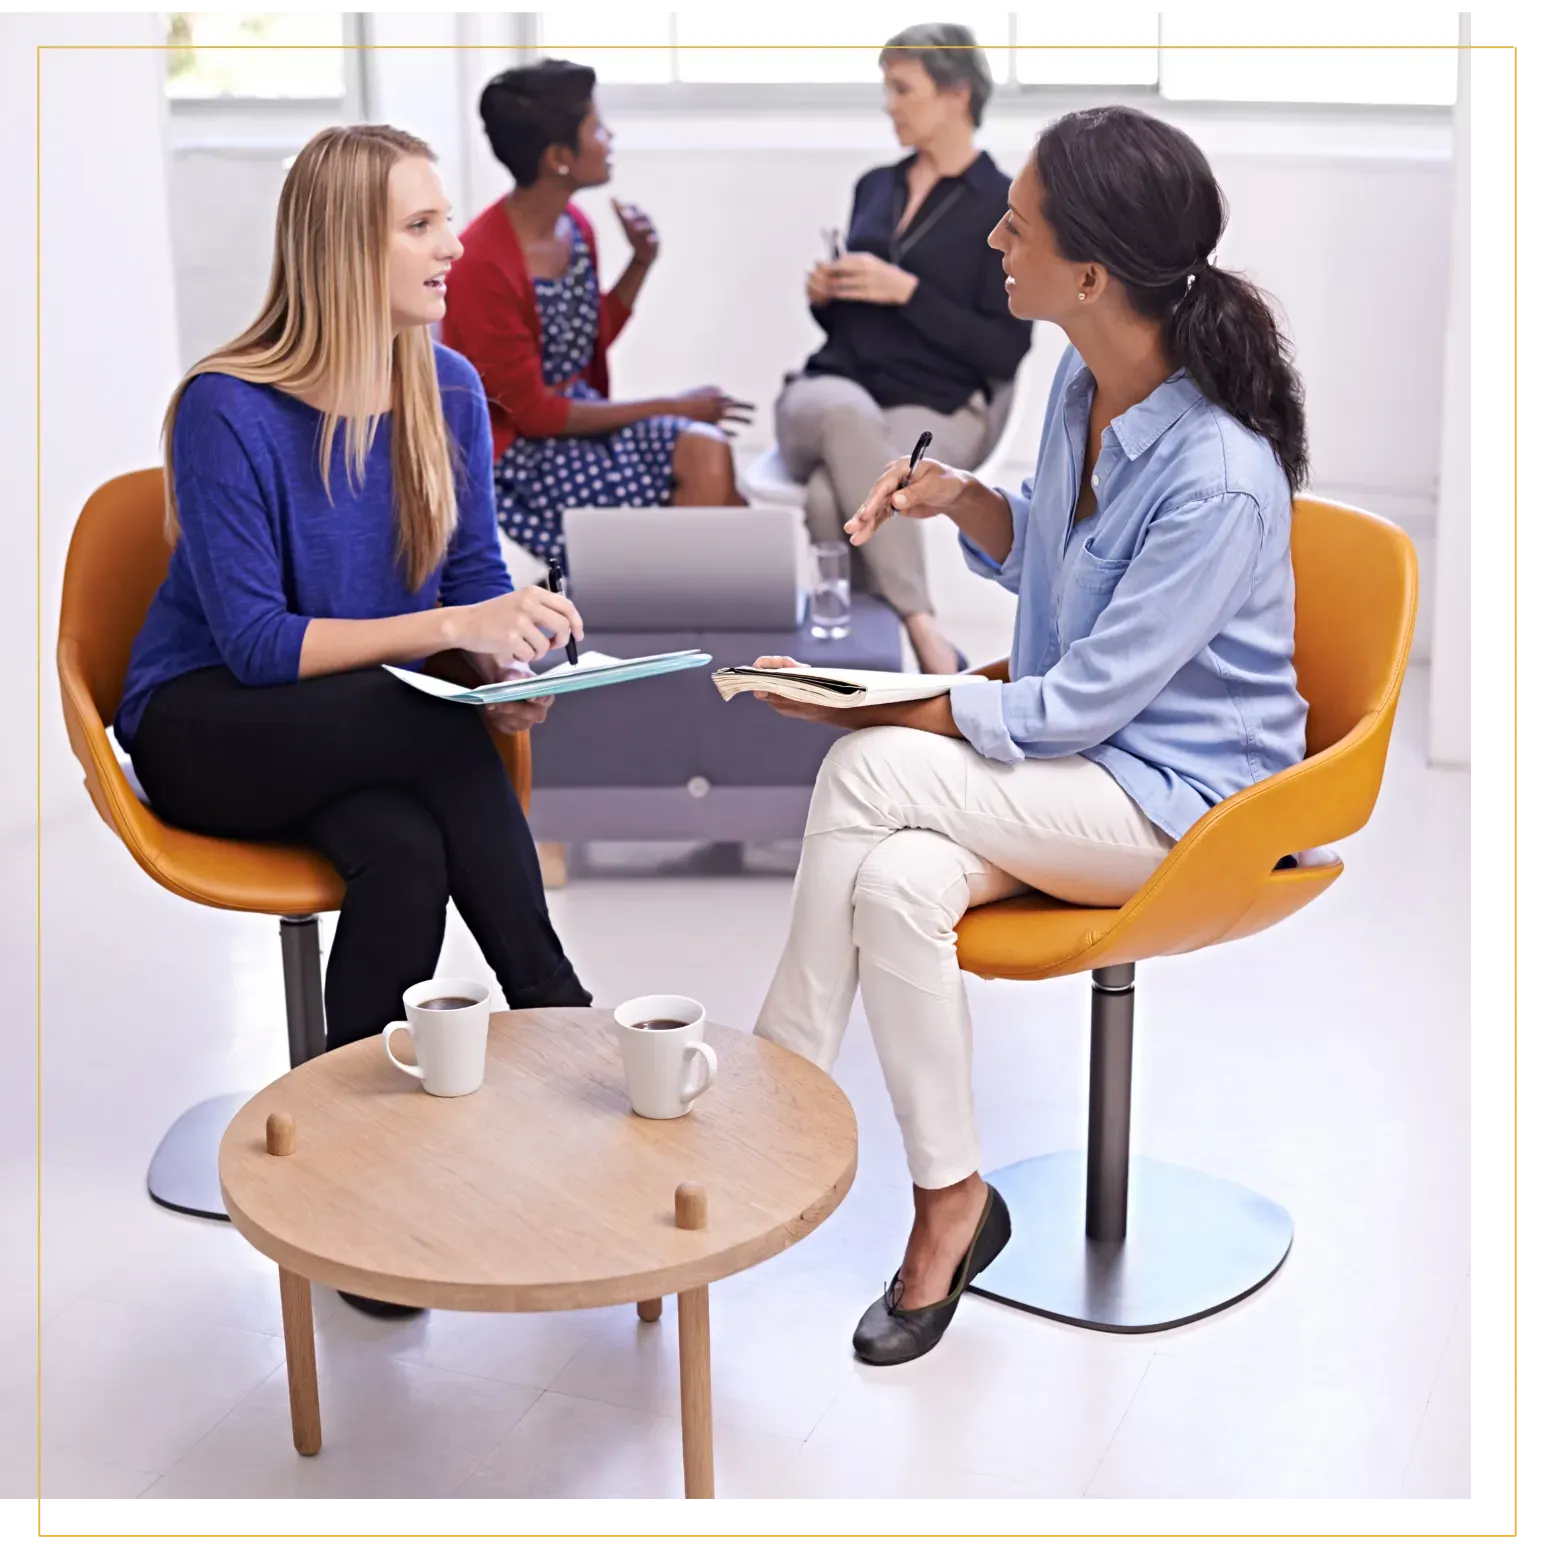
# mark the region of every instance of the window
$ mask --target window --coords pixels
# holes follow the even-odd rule
[[[995,79],[1012,94],[1046,88],[1120,88],[1180,101],[1448,105],[1456,98],[1458,13],[1406,8],[1381,14],[1284,19],[1264,8],[1234,8],[1225,19],[1200,20],[1188,14],[1121,12],[1094,21],[1051,11],[957,13],[987,51]],[[777,94],[757,99],[755,88],[870,86],[878,80],[876,56],[883,41],[917,20],[917,13],[848,7],[819,22],[799,21],[797,32],[809,47],[757,46],[770,30],[766,17],[744,21],[735,12],[632,12],[617,22],[577,9],[536,15],[535,39],[540,51],[591,63],[604,83],[671,88],[745,86],[748,106],[766,106]]]
[[[1226,25],[1207,24],[1188,16],[1164,16],[1163,35],[1165,44],[1254,44],[1255,48],[1166,48],[1162,55],[1160,85],[1164,96],[1173,100],[1262,101],[1272,102],[1452,105],[1456,99],[1459,31],[1458,14],[1401,9],[1305,25],[1258,8],[1236,8]],[[1308,40],[1343,46],[1303,48],[1290,46]]]
[[[344,13],[170,13],[166,18],[167,61],[166,92],[175,102],[205,102],[225,99],[294,100],[344,100],[349,69]]]

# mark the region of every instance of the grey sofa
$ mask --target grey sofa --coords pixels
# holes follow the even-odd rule
[[[590,633],[584,648],[625,657],[695,646],[713,655],[709,667],[557,699],[546,721],[531,734],[533,781],[530,817],[533,834],[541,842],[636,841],[766,842],[800,837],[816,772],[839,730],[779,716],[748,695],[725,704],[711,682],[712,668],[746,663],[762,654],[784,654],[812,664],[898,670],[901,666],[901,627],[895,612],[875,597],[854,595],[852,634],[838,641],[817,641],[806,628],[795,632]]]

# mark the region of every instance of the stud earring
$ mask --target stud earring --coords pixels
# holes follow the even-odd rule
[[[557,171],[560,176],[567,176],[569,172],[570,168],[566,164],[558,167]]]
[[[1079,301],[1082,302],[1087,300],[1086,293],[1083,291],[1079,291],[1077,295]]]

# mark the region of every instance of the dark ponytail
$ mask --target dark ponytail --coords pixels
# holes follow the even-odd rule
[[[1184,132],[1133,108],[1107,107],[1072,112],[1049,125],[1039,139],[1033,157],[1043,192],[1043,212],[1064,259],[1101,263],[1124,288],[1139,314],[1164,322],[1169,352],[1205,395],[1271,444],[1293,492],[1305,486],[1309,469],[1301,383],[1271,306],[1258,288],[1240,274],[1216,268],[1211,259],[1227,220],[1223,195],[1202,152]]]

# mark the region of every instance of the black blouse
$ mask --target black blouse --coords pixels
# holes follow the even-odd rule
[[[908,202],[907,175],[916,157],[865,173],[856,186],[847,239],[849,251],[871,253],[917,275],[919,283],[905,306],[839,300],[811,310],[828,339],[805,363],[807,374],[844,376],[862,385],[882,407],[917,403],[947,414],[959,410],[975,391],[1012,380],[1031,340],[1031,325],[1009,315],[1000,255],[985,241],[1006,210],[1010,182],[984,150],[960,176],[939,179],[899,238],[896,230]]]

